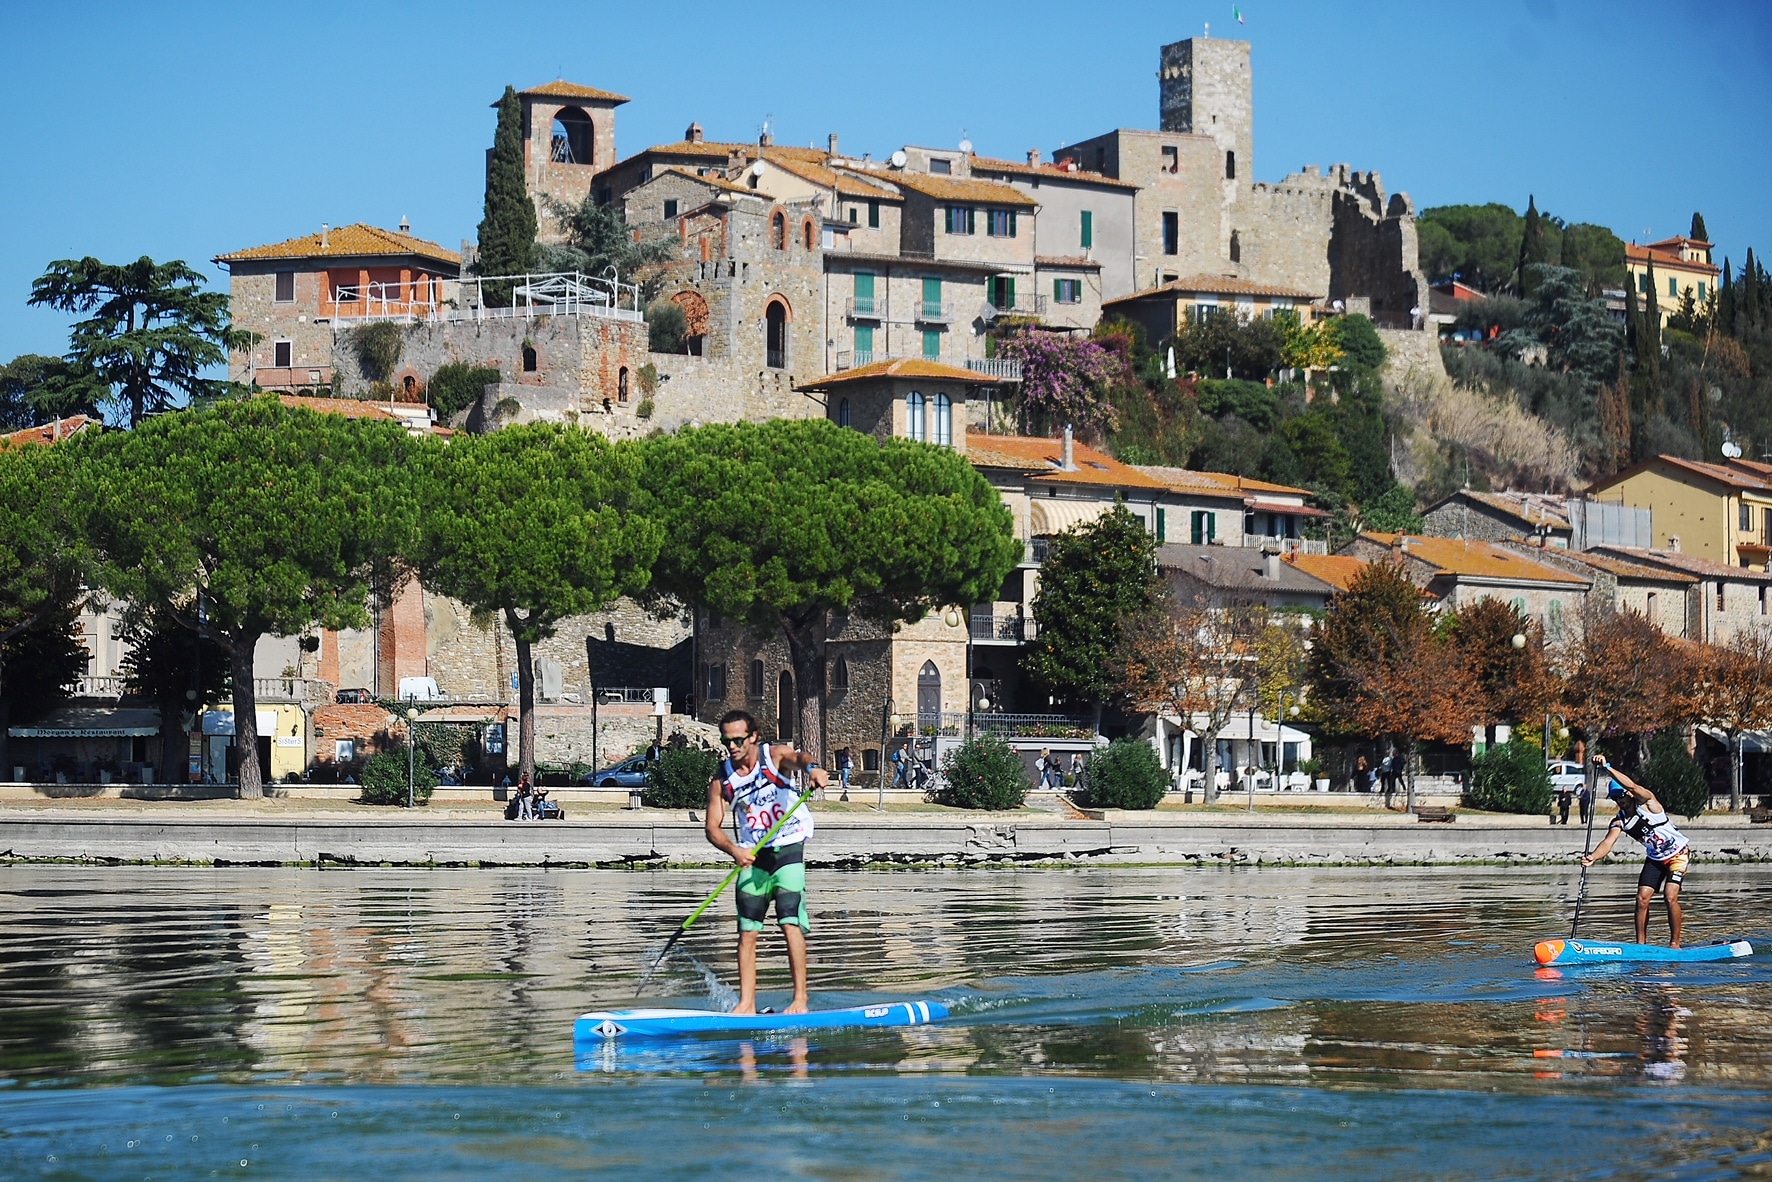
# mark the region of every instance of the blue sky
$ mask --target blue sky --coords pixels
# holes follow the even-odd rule
[[[455,247],[478,223],[493,101],[507,82],[523,87],[562,77],[631,96],[619,113],[618,144],[624,155],[702,122],[710,138],[749,139],[771,117],[778,143],[809,143],[837,131],[846,150],[885,154],[904,142],[951,146],[967,135],[983,153],[1013,157],[1119,127],[1155,127],[1157,46],[1203,30],[1254,42],[1257,179],[1273,180],[1309,162],[1375,169],[1419,205],[1497,200],[1606,224],[1628,240],[1684,232],[1696,207],[1723,251],[1738,262],[1750,244],[1772,252],[1772,5],[1762,0],[1651,3],[1646,0],[1246,0],[1238,27],[1229,2],[814,5],[589,3],[119,4],[18,0],[0,7],[0,225],[0,357],[65,348],[65,318],[23,306],[31,281],[50,259],[69,256],[186,258],[225,283],[214,254],[360,220],[391,227],[406,215],[417,234]]]

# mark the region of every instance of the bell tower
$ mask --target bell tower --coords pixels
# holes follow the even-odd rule
[[[536,201],[542,240],[557,239],[559,233],[543,196],[575,207],[590,193],[593,175],[616,163],[615,108],[629,101],[626,96],[560,80],[518,92],[522,103],[526,177],[531,197]]]

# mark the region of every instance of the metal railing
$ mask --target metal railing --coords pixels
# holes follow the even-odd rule
[[[1038,536],[1028,540],[1026,544],[1024,563],[1028,565],[1041,566],[1046,560],[1051,540],[1048,536]]]
[[[533,318],[541,316],[587,316],[639,322],[645,319],[638,285],[620,282],[613,270],[606,276],[592,276],[577,272],[537,273],[508,276],[486,276],[461,279],[461,302],[467,310],[457,318],[485,319],[502,318]],[[509,304],[490,305],[485,298],[490,284],[498,294],[509,284]]]
[[[1270,535],[1244,533],[1242,537],[1242,546],[1248,548],[1265,548],[1271,551],[1278,550],[1284,553],[1303,553],[1309,555],[1326,555],[1328,551],[1327,541],[1322,539],[1292,538]]]
[[[653,687],[622,687],[609,686],[596,688],[596,698],[602,704],[640,704],[650,706],[653,702]]]
[[[1032,617],[996,613],[986,610],[974,610],[970,617],[970,635],[974,641],[1018,643],[1033,636]]]
[[[972,371],[1005,380],[1018,382],[1022,380],[1022,364],[1019,360],[999,359],[967,359],[964,367]]]
[[[853,296],[846,300],[845,311],[848,318],[880,319],[884,318],[887,302],[883,297],[873,297]]]
[[[919,352],[903,352],[839,350],[835,353],[835,373],[884,361],[908,359],[944,361],[941,357],[930,358]],[[1020,361],[1001,359],[983,359],[974,358],[958,361],[959,365],[970,371],[1007,381],[1018,382],[1022,380],[1022,366]]]
[[[339,286],[324,304],[322,311],[329,312],[334,319],[405,320],[430,319],[443,315],[449,303],[443,287],[447,280],[439,278],[399,282]]]
[[[72,696],[76,698],[97,699],[116,699],[122,697],[125,691],[124,678],[117,676],[83,676],[79,677],[73,689]]]
[[[918,321],[928,323],[950,323],[953,319],[953,305],[949,302],[921,300],[916,303],[915,317]]]
[[[943,711],[892,715],[892,729],[895,737],[933,737],[964,738],[986,733],[1009,737],[1038,738],[1085,738],[1094,736],[1094,729],[1089,719],[1062,715]]]
[[[994,294],[990,298],[990,303],[999,315],[1010,315],[1042,317],[1046,314],[1048,297],[1042,294],[1018,292],[1003,299]]]

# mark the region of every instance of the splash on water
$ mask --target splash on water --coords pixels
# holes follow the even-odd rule
[[[724,982],[711,968],[691,953],[680,947],[671,949],[667,958],[662,962],[658,959],[665,950],[663,943],[647,949],[641,961],[642,966],[649,969],[642,981],[642,989],[651,978],[652,972],[678,961],[687,962],[688,967],[700,978],[705,995],[715,1008],[722,1012],[729,1012],[736,1008],[739,994]]]

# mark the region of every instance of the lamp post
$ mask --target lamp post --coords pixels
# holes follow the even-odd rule
[[[1301,704],[1303,700],[1303,691],[1298,689],[1282,690],[1277,700],[1276,739],[1276,758],[1274,769],[1276,780],[1283,770],[1284,758],[1284,736],[1283,729],[1286,721],[1297,719],[1301,712]],[[1289,698],[1291,705],[1287,705]]]
[[[1559,739],[1567,739],[1570,734],[1565,717],[1559,713],[1553,711],[1546,714],[1542,742],[1545,760],[1548,765],[1550,758],[1549,744],[1552,732],[1552,718],[1556,719],[1559,724],[1556,734]]]

